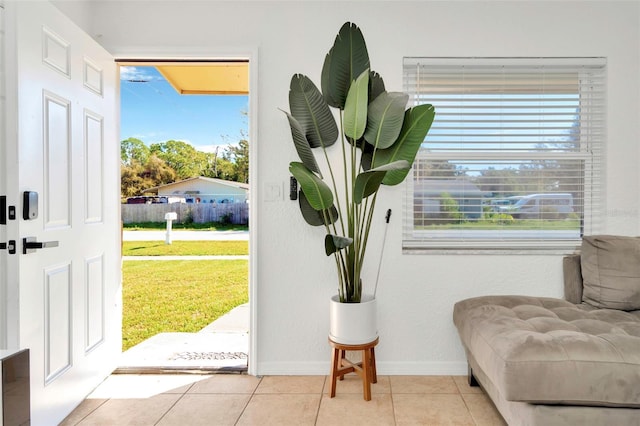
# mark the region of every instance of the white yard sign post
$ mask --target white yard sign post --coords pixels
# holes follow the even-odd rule
[[[166,226],[166,236],[165,243],[169,245],[172,243],[171,235],[172,231],[172,221],[177,219],[177,213],[175,212],[169,212],[165,214]]]

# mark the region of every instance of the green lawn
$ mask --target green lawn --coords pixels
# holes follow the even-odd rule
[[[560,220],[539,220],[521,219],[515,220],[511,220],[498,223],[484,220],[472,221],[463,221],[455,223],[424,225],[416,225],[414,229],[418,230],[462,229],[499,230],[579,230],[580,222],[574,219]]]
[[[123,256],[152,256],[175,255],[248,255],[248,241],[174,241],[168,246],[164,241],[125,241],[123,244]]]
[[[235,307],[248,301],[248,261],[240,260],[198,261],[129,261],[123,263],[123,351],[158,333],[165,332],[197,332]]]

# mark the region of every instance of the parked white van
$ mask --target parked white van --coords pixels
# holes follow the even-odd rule
[[[533,194],[522,196],[514,205],[508,206],[500,206],[500,212],[509,214],[515,219],[521,218],[524,219],[557,219],[566,218],[569,214],[574,212],[572,195],[568,193],[545,193],[543,194]]]

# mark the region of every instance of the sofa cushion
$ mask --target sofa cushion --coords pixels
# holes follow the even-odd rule
[[[583,238],[581,253],[581,263],[583,282],[583,291],[582,300],[587,303],[600,308],[618,309],[628,311],[640,309],[640,238],[620,236],[590,236]]]
[[[640,314],[616,310],[598,309],[588,305],[575,305],[560,299],[519,296],[486,296],[461,301],[454,306],[454,321],[464,346],[506,400],[548,404],[640,407]]]

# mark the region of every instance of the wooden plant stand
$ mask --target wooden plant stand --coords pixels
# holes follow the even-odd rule
[[[368,343],[356,345],[348,345],[335,342],[329,338],[329,342],[332,347],[332,360],[330,396],[331,398],[335,397],[337,379],[343,380],[345,374],[353,372],[357,373],[362,379],[364,400],[371,401],[371,383],[377,383],[377,378],[374,347],[378,344],[379,339],[377,338],[373,341]],[[345,358],[346,351],[362,351],[362,362],[354,363]]]

